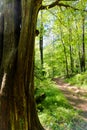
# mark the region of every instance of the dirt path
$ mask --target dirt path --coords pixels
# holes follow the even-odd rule
[[[63,93],[73,107],[78,110],[82,110],[82,112],[80,116],[86,121],[87,121],[87,90],[79,88],[75,86],[72,86],[68,83],[66,83],[62,80],[64,79],[56,78],[54,80],[58,86],[59,88]]]

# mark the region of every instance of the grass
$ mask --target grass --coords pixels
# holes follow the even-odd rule
[[[79,74],[78,74],[69,78],[68,78],[64,80],[72,85],[76,85],[77,87],[86,88],[87,90],[87,72]]]
[[[39,106],[43,108],[42,111],[38,110],[38,114],[40,121],[46,130],[83,130],[82,126],[85,127],[82,124],[84,124],[82,120],[79,117],[80,111],[75,110],[69,103],[67,100],[58,88],[58,86],[56,86],[50,79],[46,79],[42,81],[40,80],[36,80],[35,83],[38,87],[38,88],[35,95],[36,96],[41,95],[39,94],[44,93],[46,94],[46,98],[39,104],[38,103],[37,107]],[[80,125],[81,124],[81,127]]]

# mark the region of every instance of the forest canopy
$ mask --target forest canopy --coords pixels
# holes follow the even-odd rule
[[[38,98],[35,99],[35,90],[38,90],[38,88],[34,88],[34,84],[36,84],[36,87],[40,87],[40,81],[44,81],[44,83],[46,78],[47,80],[45,86],[47,85],[50,86],[52,80],[57,76],[61,76],[70,78],[73,75],[85,73],[87,69],[87,65],[86,61],[87,61],[86,55],[87,55],[86,51],[85,51],[87,47],[86,43],[87,39],[86,36],[87,30],[87,18],[86,14],[87,10],[87,4],[86,0],[27,0],[3,0],[5,1],[0,0],[0,130],[44,130],[44,129],[39,120],[37,112],[38,111],[36,107],[36,102]],[[46,99],[46,95],[45,93],[41,93],[40,97]],[[36,31],[39,35],[36,38]],[[67,106],[66,100],[64,101]],[[39,44],[39,49],[37,48]],[[49,92],[47,94],[50,95]],[[53,101],[54,104],[54,98]],[[52,86],[53,88],[53,83]]]

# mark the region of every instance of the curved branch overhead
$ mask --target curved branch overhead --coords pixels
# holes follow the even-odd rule
[[[43,10],[43,9],[47,9],[52,8],[59,4],[59,1],[61,0],[56,0],[56,1],[52,3],[49,5],[44,6],[42,5],[40,9]]]
[[[61,7],[70,8],[74,10],[84,11],[87,12],[87,10],[83,9],[84,10],[77,8],[75,8],[75,7],[68,4],[65,4],[60,1],[77,1],[75,0],[56,0],[56,1],[48,5],[42,5],[40,9],[40,10],[49,9],[54,7],[57,6]]]

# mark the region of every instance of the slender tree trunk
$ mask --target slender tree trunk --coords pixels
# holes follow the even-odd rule
[[[42,71],[43,73],[43,13],[41,9],[41,19],[40,32],[40,40],[39,44],[40,52],[41,66]]]
[[[81,64],[81,72],[85,71],[85,43],[84,39],[85,33],[85,27],[84,23],[85,25],[84,21],[85,23],[85,18],[83,16],[82,23],[82,51]]]
[[[65,61],[66,69],[66,73],[67,77],[69,77],[69,73],[68,62],[67,56],[66,49],[65,45],[62,39],[62,31],[61,34],[61,41],[64,49]],[[61,30],[61,29],[60,28],[60,30]]]
[[[40,123],[37,115],[34,98],[33,71],[34,51],[35,32],[36,30],[36,23],[38,11],[41,5],[41,0],[35,0],[37,1],[31,0],[21,0],[23,1],[12,0],[11,3],[5,3],[4,8],[4,36],[3,53],[1,65],[0,70],[0,75],[2,72],[2,76],[0,78],[0,87],[1,85],[0,92],[0,130],[43,130],[43,128]],[[22,6],[22,20],[20,19],[21,11],[21,7],[19,6]],[[18,10],[18,15],[16,12],[17,8]],[[20,24],[21,26],[21,33],[20,30]],[[20,40],[19,38],[20,35]]]
[[[71,67],[71,71],[72,75],[74,71],[74,62],[72,54],[73,54],[73,48],[71,44],[72,40],[72,31],[70,27],[69,29],[69,37],[70,47],[69,45],[70,51],[70,63]]]
[[[69,74],[68,63],[66,51],[66,48],[63,42],[62,43],[62,44],[64,48],[65,61],[66,65],[66,72],[68,78],[69,76]]]
[[[70,56],[71,68],[72,75],[74,71],[74,65],[72,53],[73,53],[71,44],[70,47]]]
[[[78,63],[77,61],[76,66],[76,70],[77,74],[79,72],[81,72],[81,47],[79,39],[78,30],[79,29],[76,23],[77,36],[77,47],[78,51],[77,49],[78,53],[78,60],[76,60],[80,62]]]

